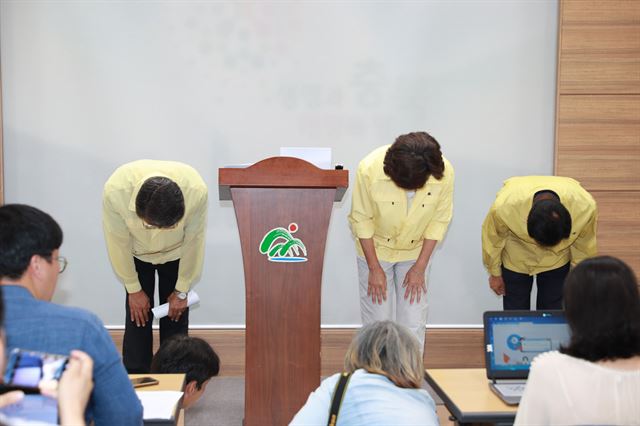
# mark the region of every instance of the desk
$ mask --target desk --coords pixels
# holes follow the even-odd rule
[[[134,389],[138,391],[184,391],[185,374],[129,374],[129,379],[140,377],[153,377],[159,381],[158,385],[147,386]],[[157,421],[145,421],[144,425],[167,425],[184,426],[184,411],[181,407],[182,400],[180,400],[176,408],[177,413],[174,414],[169,422]]]
[[[444,402],[447,408],[453,415],[459,423],[476,423],[513,422],[518,406],[509,406],[496,396],[489,388],[485,369],[427,369],[425,377],[427,382]]]

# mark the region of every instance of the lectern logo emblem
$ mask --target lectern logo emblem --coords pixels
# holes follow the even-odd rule
[[[259,247],[260,253],[267,255],[270,262],[304,262],[308,261],[306,247],[302,241],[292,236],[299,228],[296,223],[290,223],[287,229],[280,227],[272,229],[264,235]]]

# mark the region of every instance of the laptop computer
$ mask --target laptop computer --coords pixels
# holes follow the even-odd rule
[[[507,404],[514,405],[518,404],[522,395],[529,372],[531,362],[535,356],[541,353],[559,349],[561,345],[568,345],[570,337],[570,332],[563,311],[488,311],[483,314],[485,353],[485,365],[490,388],[495,393]]]

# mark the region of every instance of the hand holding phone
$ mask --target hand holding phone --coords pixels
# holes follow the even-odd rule
[[[61,423],[68,424],[84,424],[84,413],[93,388],[93,359],[87,354],[78,350],[71,351],[67,367],[60,380],[57,395],[60,411],[60,415]]]
[[[17,389],[21,390],[25,393],[41,393],[41,395],[24,395],[12,404],[10,400],[17,396],[21,392],[10,392],[4,395],[5,399],[0,398],[0,403],[5,402],[10,403],[0,410],[5,415],[18,417],[41,422],[56,424],[84,424],[84,417],[85,409],[93,388],[93,361],[89,355],[79,350],[72,350],[70,356],[58,355],[14,349],[10,355],[4,379],[5,384],[0,385],[0,393]]]
[[[69,356],[33,351],[29,351],[16,348],[11,351],[5,372],[4,381],[6,385],[18,388],[26,388],[29,394],[28,389],[37,389],[42,384],[49,388],[57,388],[57,383],[65,369],[69,359]]]
[[[0,389],[0,408],[18,403],[20,401],[24,398],[25,394],[19,390],[8,390],[5,394],[4,389]]]

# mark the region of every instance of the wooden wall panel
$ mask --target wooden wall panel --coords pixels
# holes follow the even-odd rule
[[[426,368],[477,368],[484,367],[483,334],[482,329],[455,329],[428,329],[426,339],[425,364]],[[211,344],[221,358],[221,376],[243,376],[245,367],[244,346],[244,330],[200,329],[190,330],[190,336],[202,338]],[[321,375],[326,376],[342,370],[343,362],[346,351],[357,329],[321,329],[321,357],[322,361]],[[110,330],[111,336],[119,352],[122,347],[123,330]],[[158,331],[154,329],[154,353],[157,349],[159,339]]]
[[[556,156],[556,174],[563,176],[570,176],[580,181],[584,187],[591,191],[598,190],[640,190],[640,95],[619,96],[605,95],[592,95],[586,96],[566,95],[559,98],[558,113],[558,141]]]
[[[559,69],[559,82],[558,86],[560,94],[587,94],[600,93],[621,94],[640,93],[640,9],[638,1],[602,1],[566,0],[562,3],[560,22],[562,33],[559,49],[560,64]]]
[[[558,99],[556,118],[556,145],[555,174],[577,178],[593,195],[599,206],[598,252],[624,259],[640,277],[640,0],[560,0],[558,66]]]
[[[640,80],[636,77],[640,72],[640,25],[619,28],[614,26],[591,27],[585,26],[574,26],[564,29],[561,50],[563,61],[560,71],[560,90],[561,94],[604,93],[614,93],[619,94],[638,93],[640,89]]]
[[[561,3],[563,8],[562,15],[562,21],[564,25],[573,25],[590,24],[595,25],[602,24],[633,25],[640,23],[640,2],[636,0],[565,0]]]
[[[464,329],[430,329],[427,331],[424,360],[426,368],[484,368],[484,338],[483,329]]]
[[[626,262],[640,275],[640,192],[594,192],[593,195],[597,202],[599,210],[598,243],[598,250],[599,254],[616,256]]]
[[[323,329],[321,332],[321,374],[324,376],[332,374],[336,372],[342,371],[344,358],[347,349],[353,337],[356,333],[358,329]]]

